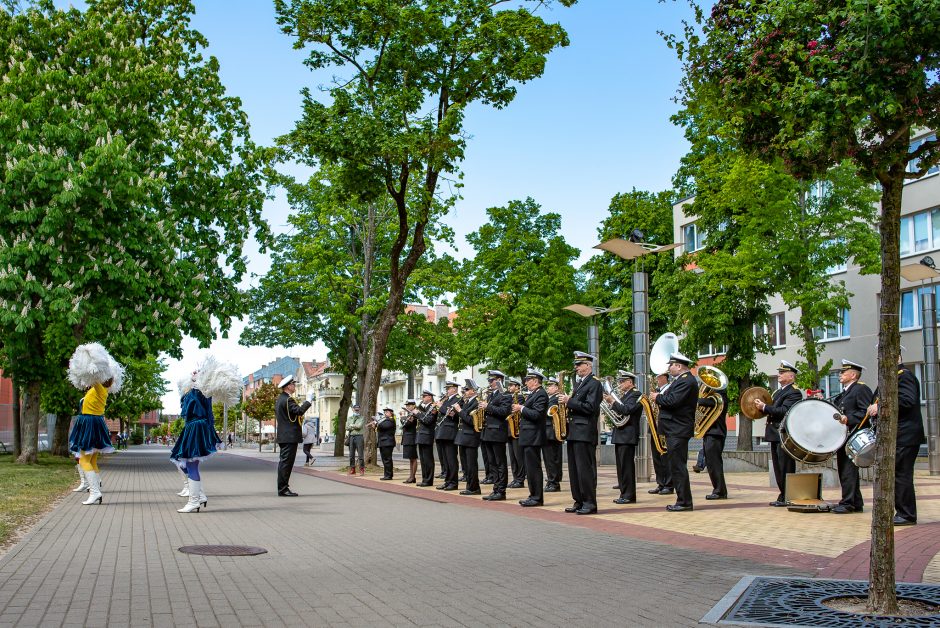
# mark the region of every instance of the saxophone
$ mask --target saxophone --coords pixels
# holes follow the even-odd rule
[[[485,409],[480,407],[479,406],[471,411],[474,432],[480,433],[484,428],[485,424]],[[479,401],[484,403],[488,402],[490,395],[490,389],[482,392]]]
[[[567,436],[567,424],[568,418],[567,405],[564,403],[557,403],[557,396],[556,403],[548,408],[548,413],[551,418],[554,431],[555,439],[560,442],[565,440]],[[565,394],[563,390],[559,390],[559,394]]]
[[[516,439],[519,437],[521,420],[521,412],[513,412],[508,415],[507,419],[509,426],[509,434],[512,439]],[[512,394],[512,404],[514,405],[520,402],[521,396],[518,392]]]

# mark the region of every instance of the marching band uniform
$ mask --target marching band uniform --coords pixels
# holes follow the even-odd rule
[[[472,413],[477,410],[479,403],[477,396],[477,385],[471,380],[467,380],[464,400],[460,405],[458,431],[454,442],[458,447],[465,460],[465,468],[466,488],[459,493],[463,495],[480,495],[481,491],[479,482],[478,453],[480,442],[480,434],[474,430]]]
[[[457,392],[459,384],[452,381],[445,382],[447,398],[441,404],[438,411],[439,423],[435,435],[440,460],[444,475],[444,484],[435,487],[439,490],[458,490],[458,459],[457,448],[454,442],[457,432],[457,411],[451,408],[459,403]]]
[[[915,462],[921,444],[926,442],[920,403],[920,383],[909,368],[900,363],[898,373],[898,404],[899,408],[896,449],[895,498],[896,513],[894,519],[894,526],[917,524],[916,499],[913,480]]]
[[[674,494],[674,486],[666,454],[661,454],[651,440],[650,445],[654,471],[657,486],[648,490],[648,493],[653,494],[669,495]],[[670,384],[669,379],[667,374],[654,374],[659,391],[664,393],[668,388]]]
[[[553,421],[550,415],[546,414],[546,439],[542,449],[542,455],[545,466],[546,482],[544,492],[559,492],[562,479],[562,455],[563,441],[556,439]],[[546,382],[548,386],[554,386],[555,392],[549,395],[548,406],[551,407],[558,404],[558,381],[554,378],[548,378]]]
[[[727,434],[727,426],[726,419],[729,402],[725,388],[717,392],[723,400],[723,409],[715,421],[703,435],[703,447],[705,458],[706,468],[713,487],[713,492],[706,496],[706,500],[726,499],[728,495],[727,487],[724,476],[722,455]],[[714,407],[716,401],[710,397],[698,400],[698,405],[706,407]]]
[[[207,507],[207,498],[203,490],[199,466],[200,461],[205,459],[217,452],[217,446],[222,443],[216,432],[211,398],[207,397],[197,388],[191,387],[184,395],[181,401],[181,415],[185,420],[185,425],[182,433],[171,451],[170,458],[177,466],[187,474],[189,487],[188,502],[179,512],[184,513],[199,512],[200,507]]]
[[[543,373],[533,370],[528,372],[524,380],[529,391],[521,410],[520,432],[517,440],[523,451],[524,465],[529,486],[529,498],[518,502],[524,507],[539,506],[543,505],[544,496],[543,491],[543,480],[541,464],[541,448],[546,438],[544,427],[547,415],[548,401],[548,395],[541,383],[544,378]]]
[[[437,420],[437,411],[434,405],[434,394],[429,390],[422,390],[422,403],[418,408],[417,419],[418,423],[417,428],[416,440],[422,475],[422,481],[416,486],[428,487],[433,485],[435,463],[433,454],[434,440],[434,432]]]
[[[796,473],[796,461],[782,449],[780,442],[779,428],[782,421],[792,406],[803,399],[802,394],[794,385],[791,380],[785,385],[772,392],[772,402],[768,405],[758,406],[766,415],[766,423],[764,440],[770,443],[772,462],[775,477],[779,492],[778,497],[768,505],[776,507],[786,507],[786,479],[788,473]],[[798,371],[792,364],[786,361],[781,361],[778,371],[778,378],[788,374],[797,375]],[[789,381],[792,375],[787,375]]]
[[[615,458],[620,495],[613,502],[619,504],[636,503],[636,481],[635,458],[639,434],[639,423],[641,419],[643,408],[639,401],[641,396],[638,390],[632,387],[625,392],[621,389],[620,401],[612,401],[611,408],[622,416],[630,416],[625,425],[613,428],[612,441],[615,446]],[[618,375],[618,381],[635,383],[636,375],[630,372],[620,371]]]
[[[481,442],[481,450],[484,466],[484,478],[481,482],[481,484],[494,484],[494,479],[493,462],[491,457],[491,453],[490,449],[483,447]]]
[[[293,376],[288,376],[279,382],[278,387],[282,390],[275,403],[276,429],[276,436],[280,451],[277,482],[279,496],[298,496],[288,487],[298,444],[302,441],[301,418],[311,405],[309,399],[299,406],[286,389],[296,385]]]
[[[500,371],[490,370],[488,374],[491,390],[485,410],[485,427],[481,438],[484,449],[489,450],[494,477],[492,493],[482,499],[493,501],[505,500],[505,492],[507,485],[507,463],[506,444],[509,439],[509,427],[506,418],[510,414],[511,404],[511,396],[498,388],[505,376]]]
[[[393,469],[392,452],[395,445],[396,424],[394,418],[394,410],[387,407],[383,409],[384,416],[376,420],[375,423],[377,442],[377,447],[381,455],[384,473],[381,480],[389,480],[393,479]]]
[[[687,466],[688,458],[688,444],[693,435],[695,415],[699,388],[697,381],[688,369],[691,360],[680,353],[672,353],[670,357],[669,364],[674,378],[666,391],[656,394],[655,401],[660,407],[659,420],[659,430],[666,438],[666,456],[675,486],[677,500],[675,505],[667,505],[667,510],[671,512],[693,510],[693,503]]]
[[[574,504],[564,510],[582,515],[597,513],[596,487],[597,483],[596,448],[598,444],[598,420],[602,389],[601,383],[592,375],[593,355],[581,352],[575,352],[575,367],[581,379],[577,382],[570,396],[559,395],[559,400],[563,399],[567,405],[569,420],[567,442],[570,488]]]
[[[418,457],[416,439],[418,422],[416,417],[415,402],[413,399],[408,399],[403,409],[407,413],[402,422],[402,452],[403,458],[409,461],[409,466],[410,476],[402,483],[415,483],[416,479],[417,461]]]
[[[863,367],[843,358],[840,379],[845,387],[841,393],[834,398],[833,402],[840,410],[841,414],[845,417],[848,430],[846,441],[865,423],[868,407],[873,401],[872,389],[859,380]],[[843,514],[863,511],[863,500],[859,485],[859,469],[849,458],[843,444],[837,449],[837,463],[842,491],[842,500],[831,511],[837,514]],[[857,373],[854,379],[847,376],[849,370]],[[845,375],[847,381],[842,381]]]
[[[525,461],[521,445],[518,438],[512,438],[510,433],[508,452],[509,458],[509,464],[512,474],[512,481],[507,488],[522,488],[525,486],[526,470]],[[521,384],[518,380],[510,379],[507,382],[507,386],[516,386],[516,392],[508,391],[510,398],[515,397],[518,399],[513,403],[522,402]]]

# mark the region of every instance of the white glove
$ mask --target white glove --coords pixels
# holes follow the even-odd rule
[[[312,403],[315,397],[315,393],[314,391],[310,391],[307,396],[308,401],[309,401]]]

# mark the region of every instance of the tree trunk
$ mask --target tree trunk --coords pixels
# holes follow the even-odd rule
[[[813,335],[813,329],[808,323],[800,323],[804,346],[803,350],[807,361],[807,371],[813,374],[814,379],[811,385],[814,389],[820,388],[821,374],[819,370],[818,355],[818,350],[816,340]]]
[[[363,411],[368,413],[369,418],[374,416],[376,411],[378,387],[380,383],[384,356],[390,333],[396,322],[403,298],[403,290],[396,289],[394,281],[389,294],[389,302],[381,313],[373,330],[372,341],[366,363],[366,374],[362,394],[362,402]],[[369,463],[375,463],[375,453],[373,448],[371,460],[368,453],[366,458]],[[371,434],[367,434],[367,444]]]
[[[356,341],[355,337],[350,333],[347,339],[347,344],[346,369],[344,372],[342,397],[341,398],[337,416],[337,423],[336,438],[334,442],[334,456],[341,457],[345,456],[344,445],[345,437],[341,438],[340,435],[345,435],[346,431],[346,422],[353,395],[354,379],[349,365],[353,364],[356,349],[355,345]]]
[[[21,427],[22,437],[22,443],[21,452],[15,461],[19,464],[35,464],[38,460],[38,433],[40,414],[41,381],[27,382],[22,415]]]
[[[61,413],[57,415],[55,425],[51,448],[51,453],[57,456],[70,457],[70,453],[68,447],[68,439],[70,423],[72,418],[70,414]]]
[[[898,610],[896,591],[895,552],[893,527],[895,462],[898,407],[898,382],[897,369],[900,341],[899,318],[900,291],[899,272],[900,264],[899,243],[900,217],[905,163],[900,163],[891,167],[886,175],[880,178],[882,189],[880,230],[882,254],[882,277],[880,311],[878,374],[879,399],[878,436],[876,440],[876,470],[874,486],[874,500],[871,529],[870,578],[868,605],[873,612],[896,614]]]
[[[737,447],[737,451],[753,451],[753,421],[743,418],[739,410],[737,424],[738,428]],[[750,377],[746,376],[738,379],[739,391],[747,390],[745,389],[750,386]]]
[[[19,387],[14,379],[13,386],[13,454],[14,458],[18,458],[22,451],[22,415],[21,392]]]

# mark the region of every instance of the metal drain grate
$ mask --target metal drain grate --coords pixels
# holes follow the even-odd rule
[[[776,626],[798,626],[848,628],[860,627],[869,628],[887,628],[901,625],[919,627],[940,627],[940,615],[916,617],[888,617],[849,613],[833,609],[823,604],[824,600],[836,597],[851,596],[867,596],[868,581],[754,577],[743,579],[739,586],[749,583],[741,594],[729,603],[727,597],[703,620],[725,625]],[[940,605],[940,586],[920,584],[897,583],[897,597]],[[723,604],[731,610],[724,614],[718,607]]]
[[[232,545],[195,545],[180,547],[179,551],[183,553],[210,556],[249,556],[267,553],[266,549],[259,547]]]

